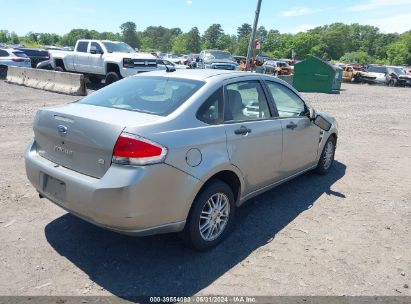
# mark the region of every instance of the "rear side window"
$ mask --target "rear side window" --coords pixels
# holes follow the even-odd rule
[[[208,124],[218,124],[223,122],[223,88],[221,87],[208,98],[200,108],[197,114],[197,118],[202,121]]]
[[[268,103],[261,85],[258,81],[244,81],[241,82],[230,84],[226,86],[227,98],[227,105],[230,111],[231,117],[227,117],[227,120],[244,121],[266,119],[271,117]]]
[[[80,41],[82,42],[79,42],[77,46],[77,50],[78,52],[82,52],[86,53],[87,51],[88,46],[88,42],[84,41]]]
[[[9,55],[10,54],[6,51],[2,50],[0,50],[0,57],[8,57]]]
[[[198,90],[204,84],[203,82],[188,79],[140,76],[138,77],[130,77],[108,86],[90,95],[79,101],[79,103],[87,104],[105,107],[121,109],[159,115],[166,116],[175,110],[180,106]]]

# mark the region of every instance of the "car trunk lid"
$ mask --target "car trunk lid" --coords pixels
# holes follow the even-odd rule
[[[134,125],[132,126],[144,125],[161,118],[160,116],[118,109],[108,108],[84,104],[73,103],[65,106],[46,108],[42,109],[37,113],[34,125],[34,129],[37,151],[39,155],[57,164],[83,174],[98,178],[102,177],[111,165],[112,152],[115,144],[119,136],[126,126]]]

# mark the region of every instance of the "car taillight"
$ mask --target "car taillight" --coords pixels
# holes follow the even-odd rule
[[[12,58],[12,61],[15,62],[23,62],[26,61],[22,58]]]
[[[139,136],[127,133],[122,133],[119,137],[114,147],[113,152],[112,162],[117,164],[126,165],[147,165],[162,162],[165,160],[168,150],[164,147],[147,139],[143,138]]]

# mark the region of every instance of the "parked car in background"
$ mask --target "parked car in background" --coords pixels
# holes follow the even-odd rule
[[[143,72],[153,71],[157,69],[157,58],[150,54],[142,53],[138,53],[127,44],[123,42],[104,40],[78,40],[74,52],[58,51],[50,51],[52,67],[58,71],[65,71],[86,74],[92,83],[98,83],[103,79],[105,79],[106,84],[110,84],[123,78]]]
[[[37,64],[36,69],[53,70],[54,70],[54,69],[52,65],[51,60],[45,60],[47,61],[43,61]]]
[[[167,68],[178,69],[187,69],[190,67],[185,65],[180,64],[176,64],[168,60],[164,59],[157,59],[157,65],[159,70],[167,70]]]
[[[29,57],[23,52],[19,50],[11,48],[6,48],[8,49],[0,49],[0,78],[5,78],[7,75],[8,68],[9,66],[13,66],[29,68],[31,67],[31,61]]]
[[[197,67],[201,69],[215,69],[234,70],[239,70],[239,65],[234,59],[228,51],[216,50],[204,50],[199,54],[199,58],[197,60]]]
[[[288,75],[292,74],[293,70],[292,69],[288,64],[287,62],[275,60],[268,60],[264,62],[264,63],[261,67],[261,73],[265,74],[282,75]]]
[[[247,59],[247,57],[243,56],[233,56],[234,60],[239,64],[242,62],[240,61],[244,61],[244,63]]]
[[[261,55],[257,55],[255,58],[255,66],[262,66],[264,63],[265,62],[269,60],[278,60],[270,57],[271,56]]]
[[[387,66],[388,74],[388,78],[387,85],[390,86],[411,86],[411,75],[407,75],[404,68],[402,67],[389,66],[388,68]]]
[[[388,83],[387,77],[388,71],[386,66],[374,65],[369,65],[366,69],[366,73],[361,73],[361,78],[363,82],[366,82],[372,84],[384,84]]]
[[[168,60],[176,64],[184,64],[184,59],[181,54],[167,54],[162,58]]]
[[[362,66],[358,65],[343,65],[339,67],[343,70],[342,81],[347,82],[362,82],[361,76],[367,77],[367,74]]]
[[[26,150],[25,161],[27,176],[39,194],[77,216],[100,227],[131,235],[146,235],[171,232],[181,232],[183,239],[193,248],[203,250],[213,247],[223,240],[233,227],[237,207],[251,198],[307,171],[314,170],[320,174],[327,174],[333,165],[338,133],[335,118],[314,110],[294,88],[271,76],[252,73],[186,69],[173,72],[157,71],[129,77],[70,104],[43,108],[37,112],[34,122],[34,138]]]
[[[39,63],[43,61],[46,61],[50,59],[50,55],[48,51],[43,49],[27,48],[19,48],[17,49],[25,53],[31,60],[31,66],[32,68],[36,68]]]

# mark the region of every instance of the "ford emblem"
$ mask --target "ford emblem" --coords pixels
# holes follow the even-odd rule
[[[58,125],[57,128],[57,129],[59,133],[59,134],[63,135],[67,134],[67,132],[68,128],[66,126],[62,125]]]

